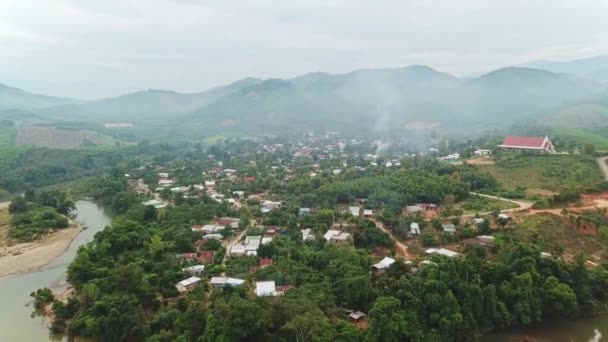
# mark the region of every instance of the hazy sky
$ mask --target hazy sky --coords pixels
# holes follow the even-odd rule
[[[344,72],[359,68],[394,67],[412,64],[426,64],[439,70],[456,74],[476,72],[537,59],[568,59],[608,53],[608,1],[602,0],[435,0],[247,0],[0,0],[0,82],[44,94],[89,98],[105,97],[148,88],[198,91],[249,76],[286,78],[313,71]]]

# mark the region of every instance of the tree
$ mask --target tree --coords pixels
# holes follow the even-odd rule
[[[27,211],[28,211],[28,205],[24,197],[18,196],[13,199],[9,205],[8,211],[12,214],[19,213],[23,213]]]
[[[331,329],[331,325],[327,317],[317,308],[315,310],[306,312],[300,315],[296,315],[281,328],[294,338],[295,341],[302,342],[321,340],[320,337],[326,335]]]
[[[399,299],[392,297],[378,297],[369,313],[370,322],[368,336],[370,340],[375,341],[397,342],[398,341],[421,341],[422,336],[422,332],[414,314],[403,311]]]

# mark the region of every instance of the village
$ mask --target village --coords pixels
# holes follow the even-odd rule
[[[174,285],[182,297],[204,285],[212,289],[247,287],[255,297],[283,296],[298,285],[283,279],[273,279],[271,270],[279,260],[273,259],[273,241],[278,238],[295,237],[307,244],[327,243],[340,248],[366,248],[373,260],[368,272],[377,275],[387,271],[394,263],[403,263],[411,273],[437,263],[436,258],[458,258],[478,248],[490,251],[495,248],[495,232],[512,230],[523,217],[537,213],[531,201],[510,199],[466,190],[462,202],[473,201],[488,204],[476,211],[459,209],[459,202],[435,196],[435,201],[403,202],[399,212],[388,215],[385,200],[339,194],[337,204],[325,205],[311,193],[297,193],[299,200],[286,194],[294,190],[303,179],[315,187],[345,179],[355,179],[385,172],[402,172],[413,167],[420,160],[434,160],[439,163],[461,165],[463,159],[458,151],[441,157],[437,148],[431,148],[425,153],[404,153],[390,157],[378,152],[377,143],[341,139],[331,135],[321,137],[307,136],[303,141],[293,144],[279,143],[258,145],[257,149],[238,155],[223,151],[223,158],[210,153],[198,169],[189,163],[174,165],[148,165],[125,175],[138,193],[148,198],[142,204],[154,207],[162,215],[167,208],[188,201],[204,199],[218,203],[235,215],[192,223],[191,231],[197,237],[194,250],[175,256],[183,261],[184,279]],[[472,165],[479,163],[494,163],[494,153],[520,153],[538,155],[558,154],[548,137],[515,137],[511,136],[493,148],[468,148]],[[366,314],[361,307],[349,307],[344,313],[356,324],[365,324]],[[361,242],[362,226],[384,235],[370,238],[378,241]],[[548,249],[541,252],[542,258],[560,258]],[[599,260],[587,261],[588,265],[598,265]],[[589,209],[598,207],[598,203],[589,203]],[[606,207],[602,201],[599,207]]]

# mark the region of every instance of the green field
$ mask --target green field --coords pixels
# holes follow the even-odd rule
[[[485,197],[472,195],[472,196],[464,201],[457,203],[456,206],[457,209],[462,209],[464,214],[473,214],[477,213],[490,212],[496,210],[502,210],[509,209],[517,207],[517,205],[511,202],[493,199]]]
[[[586,190],[603,181],[601,172],[595,160],[591,157],[572,155],[505,155],[493,165],[478,165],[480,169],[488,172],[494,176],[504,188],[511,189],[518,187],[525,187],[530,193],[555,192],[568,187],[580,188]]]
[[[559,137],[560,139],[568,141],[569,140],[573,141],[579,144],[591,144],[595,146],[598,151],[608,151],[608,132],[603,132],[599,130],[594,130],[575,128],[557,128],[553,130],[555,135]]]

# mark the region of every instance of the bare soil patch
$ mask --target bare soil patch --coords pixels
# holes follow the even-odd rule
[[[431,129],[439,127],[441,123],[437,121],[432,121],[418,120],[416,121],[412,121],[406,124],[406,128],[411,129],[420,130]]]

